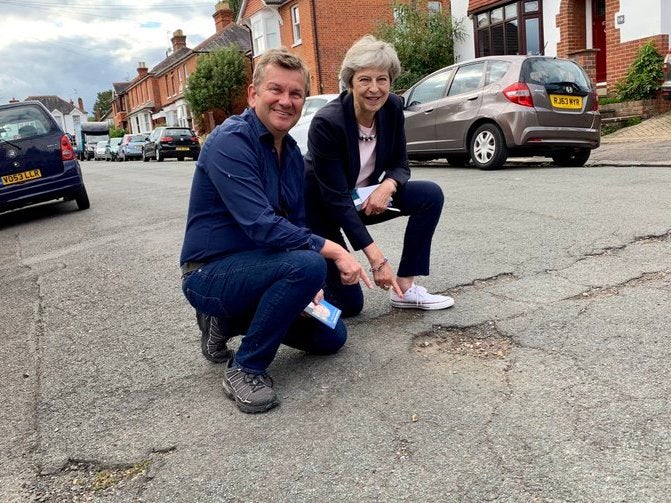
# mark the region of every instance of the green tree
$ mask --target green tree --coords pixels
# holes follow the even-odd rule
[[[199,116],[209,110],[221,109],[228,115],[232,114],[235,103],[242,95],[247,83],[247,74],[244,56],[237,45],[231,44],[229,47],[215,51],[199,58],[196,70],[189,76],[188,87],[185,96],[194,116]]]
[[[96,121],[98,121],[111,109],[112,105],[112,90],[108,90],[106,91],[98,92],[96,101],[93,108],[94,116]]]
[[[379,38],[391,43],[397,51],[402,67],[402,72],[394,84],[394,90],[402,90],[409,87],[421,78],[443,67],[454,63],[454,41],[463,39],[464,31],[460,21],[454,21],[451,16],[441,12],[435,13],[417,7],[416,2],[410,4],[394,3],[395,20],[393,23],[383,22],[379,24],[375,34]]]
[[[616,89],[618,96],[622,101],[641,100],[655,97],[657,92],[660,88],[663,80],[663,70],[662,68],[664,59],[652,42],[649,42],[640,47],[637,57],[631,65],[625,78],[616,84]]]
[[[237,16],[241,5],[241,0],[229,0],[229,6],[233,12],[234,20]]]
[[[113,138],[119,137],[123,137],[128,132],[123,128],[110,127],[110,137]]]

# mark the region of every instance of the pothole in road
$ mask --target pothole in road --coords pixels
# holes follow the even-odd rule
[[[643,286],[650,283],[663,280],[671,273],[671,270],[668,270],[644,273],[640,276],[626,281],[617,285],[605,287],[595,287],[574,296],[569,297],[564,300],[589,300],[619,295],[621,288]]]
[[[477,325],[461,327],[435,325],[430,331],[419,334],[414,337],[412,348],[417,354],[430,355],[438,353],[444,353],[488,359],[502,359],[506,357],[513,346],[512,339],[504,336],[497,330],[494,322],[488,322]]]
[[[104,467],[96,462],[78,461],[71,461],[61,470],[57,473],[48,475],[40,475],[27,489],[32,497],[32,501],[41,502],[81,502],[97,500],[97,498],[123,494],[136,494],[149,477],[148,472],[152,461],[144,460],[130,465]]]

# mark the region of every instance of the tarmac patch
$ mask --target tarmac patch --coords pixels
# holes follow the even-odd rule
[[[411,350],[422,355],[430,355],[438,353],[444,353],[488,359],[503,359],[508,355],[513,345],[512,339],[502,335],[496,328],[495,323],[490,321],[475,326],[461,327],[435,325],[430,331],[419,334],[414,337]]]

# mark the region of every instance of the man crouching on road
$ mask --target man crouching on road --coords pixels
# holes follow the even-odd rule
[[[247,93],[249,108],[239,116],[232,116],[210,134],[202,149],[193,177],[184,241],[181,254],[182,288],[187,299],[197,311],[206,336],[209,322],[216,320],[218,338],[203,345],[203,351],[229,358],[223,382],[224,391],[244,413],[266,412],[280,403],[267,370],[281,343],[315,354],[336,353],[346,341],[347,331],[341,321],[332,329],[314,319],[300,316],[310,301],[317,303],[322,299],[326,272],[325,257],[336,262],[343,284],[355,284],[360,280],[370,287],[370,281],[357,260],[338,244],[311,233],[305,226],[303,194],[304,163],[299,148],[287,133],[300,117],[308,87],[308,71],[300,59],[283,50],[269,50],[258,61]],[[229,338],[245,334],[235,355],[225,346]]]

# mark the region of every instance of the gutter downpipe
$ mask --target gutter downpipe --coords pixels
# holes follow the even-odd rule
[[[315,50],[315,57],[317,69],[318,87],[318,94],[323,94],[322,72],[320,59],[319,54],[318,29],[317,29],[316,0],[311,0],[312,20],[312,25],[313,35]]]

